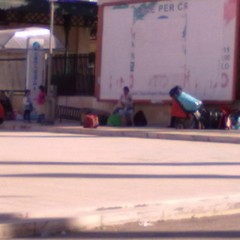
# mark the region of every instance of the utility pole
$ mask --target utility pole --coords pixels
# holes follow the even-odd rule
[[[47,87],[48,109],[47,120],[52,123],[54,123],[55,119],[56,101],[57,101],[56,96],[56,91],[55,87],[51,84],[52,72],[52,62],[53,50],[53,46],[52,42],[54,29],[54,19],[55,7],[54,2],[55,4],[56,0],[49,0],[50,4],[50,27],[49,44],[48,63],[48,72]]]

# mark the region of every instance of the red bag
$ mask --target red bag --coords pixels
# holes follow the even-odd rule
[[[99,124],[99,120],[97,115],[91,114],[92,115],[88,114],[87,114],[84,119],[83,123],[83,127],[86,128],[97,128]]]
[[[0,118],[4,118],[4,109],[1,103],[0,104]]]

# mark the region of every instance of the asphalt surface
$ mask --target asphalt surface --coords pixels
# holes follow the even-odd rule
[[[143,128],[123,128],[101,127],[94,129],[85,129],[81,126],[71,123],[48,125],[26,124],[19,122],[6,122],[1,128],[0,137],[1,149],[0,156],[1,160],[0,205],[0,238],[12,238],[18,236],[40,235],[72,229],[92,229],[107,226],[112,226],[132,222],[141,222],[209,216],[238,213],[240,209],[239,179],[240,151],[238,144],[240,139],[239,131],[209,130],[179,130],[153,127]]]

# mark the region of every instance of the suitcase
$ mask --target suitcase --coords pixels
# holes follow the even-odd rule
[[[87,114],[84,118],[83,123],[83,127],[86,128],[97,128],[99,124],[98,116],[93,114]]]

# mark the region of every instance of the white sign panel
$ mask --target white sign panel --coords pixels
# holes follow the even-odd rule
[[[35,38],[30,38],[28,39],[27,60],[27,71],[26,88],[30,90],[32,99],[35,99],[38,93],[38,87],[43,84],[45,66],[44,51],[43,52],[44,41],[43,39]]]
[[[178,85],[196,97],[205,100],[232,100],[234,88],[234,68],[237,0],[174,0],[170,1],[160,1],[108,6],[103,6],[103,20],[102,45],[99,82],[100,86],[99,98],[103,100],[117,99],[125,85],[129,86],[135,100],[143,100],[160,101],[169,99],[169,91],[173,86]]]

